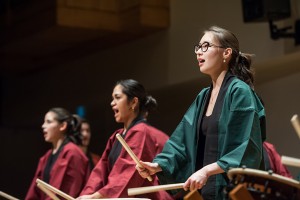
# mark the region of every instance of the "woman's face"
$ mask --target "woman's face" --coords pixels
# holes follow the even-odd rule
[[[212,76],[215,74],[220,72],[224,66],[223,58],[224,48],[218,47],[216,46],[220,46],[219,42],[214,37],[213,33],[209,32],[208,32],[204,34],[199,43],[200,45],[204,43],[204,42],[208,42],[210,44],[206,52],[202,52],[201,47],[196,53],[199,66],[202,73],[207,74]]]
[[[112,110],[114,111],[114,115],[116,122],[120,123],[124,123],[126,124],[130,119],[131,121],[134,114],[134,112],[132,109],[132,102],[128,102],[127,94],[126,96],[122,91],[122,87],[121,85],[117,85],[114,89],[112,95],[112,103],[111,101]]]
[[[82,146],[88,147],[90,142],[91,135],[91,131],[90,126],[88,123],[83,122],[81,126],[82,143]]]
[[[63,131],[65,130],[64,125],[64,123],[61,123],[59,122],[55,119],[56,115],[55,113],[50,111],[51,112],[46,113],[42,127],[45,141],[48,142],[53,143],[57,142],[60,138],[64,137],[64,135]]]

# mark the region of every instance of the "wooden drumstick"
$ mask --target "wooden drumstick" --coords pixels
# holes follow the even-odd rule
[[[120,134],[116,134],[116,136],[119,141],[131,157],[140,168],[144,168],[140,163],[138,158],[131,149],[125,141]],[[149,176],[146,178],[150,181],[152,181],[152,177],[150,176]]]
[[[300,138],[300,123],[298,117],[298,115],[296,114],[291,118],[291,122],[299,138]]]
[[[179,189],[183,188],[184,183],[179,183],[175,184],[170,184],[164,185],[150,186],[135,188],[129,188],[128,191],[128,195],[131,196],[142,194],[155,192],[163,190],[170,190]]]
[[[53,192],[49,190],[44,187],[39,183],[37,183],[37,187],[40,189],[52,199],[55,200],[60,200]]]
[[[300,169],[300,159],[286,156],[282,155],[284,156],[281,156],[281,162],[285,165],[296,167],[299,167]]]
[[[8,194],[1,191],[0,192],[0,196],[1,196],[9,200],[20,200]]]
[[[75,200],[74,198],[61,191],[54,187],[49,184],[48,184],[43,181],[39,179],[36,179],[37,184],[39,184],[43,186],[45,188],[55,193],[68,200]]]

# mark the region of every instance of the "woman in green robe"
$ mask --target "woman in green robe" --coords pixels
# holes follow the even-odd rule
[[[235,35],[229,31],[219,27],[214,26],[206,30],[198,45],[195,46],[195,51],[199,66],[201,72],[210,76],[212,82],[210,86],[202,90],[198,95],[165,145],[162,153],[158,154],[152,162],[140,162],[145,168],[137,168],[141,176],[145,178],[149,175],[156,174],[159,178],[161,184],[179,183],[184,182],[184,190],[191,190],[199,189],[204,199],[224,199],[224,194],[223,189],[228,183],[228,179],[226,173],[229,169],[244,166],[248,168],[264,169],[262,144],[265,139],[265,111],[263,106],[253,89],[253,74],[250,68],[252,55],[240,52],[239,43]]]

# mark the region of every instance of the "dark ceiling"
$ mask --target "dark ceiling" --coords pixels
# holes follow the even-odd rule
[[[0,66],[1,74],[9,73],[18,74],[30,73],[54,67],[64,63],[93,53],[108,48],[145,36],[160,30],[168,28],[169,24],[169,0],[163,0],[159,1],[143,0],[122,1],[112,0],[79,0],[75,1],[65,0],[59,0],[55,1],[51,0],[0,0]]]

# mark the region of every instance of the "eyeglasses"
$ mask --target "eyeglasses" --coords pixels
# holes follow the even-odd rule
[[[194,46],[195,50],[194,48],[196,55],[198,51],[200,48],[202,52],[206,52],[210,46],[211,47],[226,48],[222,46],[218,46],[208,42],[204,42],[201,44],[200,44]]]

